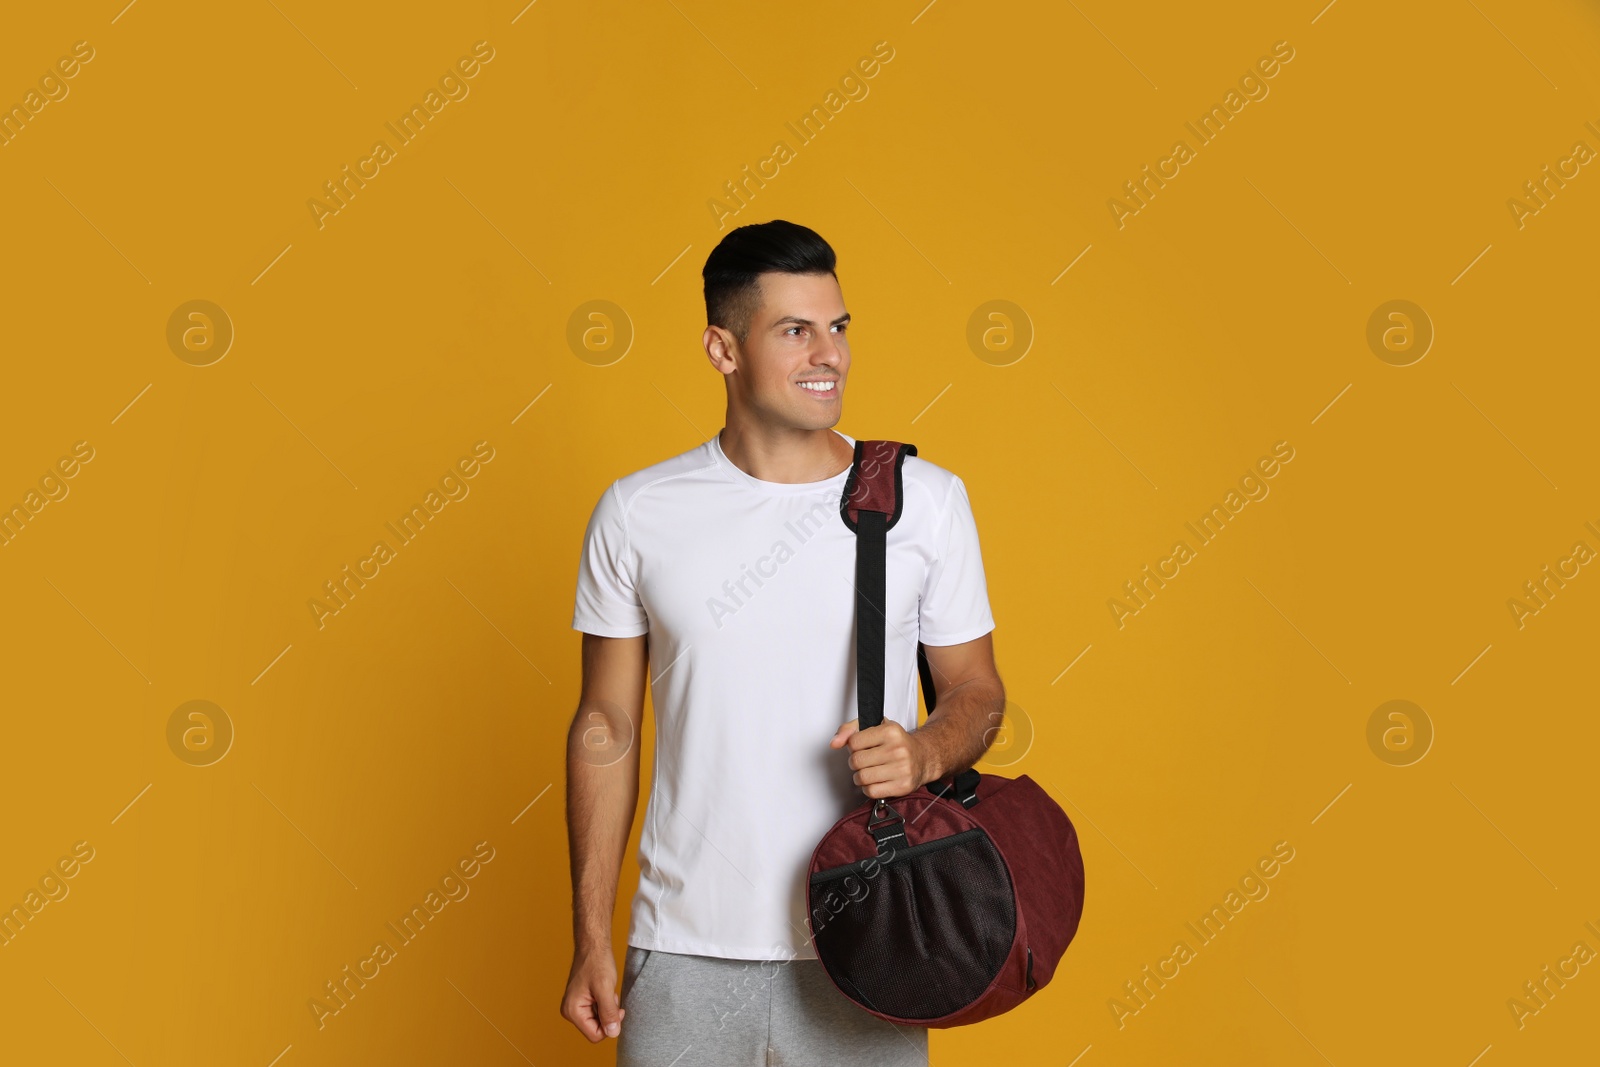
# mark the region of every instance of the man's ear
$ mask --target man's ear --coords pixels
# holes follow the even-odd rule
[[[703,336],[703,344],[709,361],[715,370],[725,375],[730,374],[737,369],[738,359],[738,345],[732,334],[724,328],[713,325],[708,325]]]

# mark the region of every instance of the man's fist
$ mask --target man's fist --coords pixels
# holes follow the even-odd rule
[[[579,954],[575,957],[561,1005],[561,1014],[593,1043],[618,1035],[625,1012],[620,1006],[616,991],[617,976],[615,963],[608,945],[605,950],[591,954]]]
[[[858,729],[858,720],[852,719],[841,726],[830,742],[831,748],[849,747],[849,765],[854,771],[853,780],[872,799],[904,796],[936,777],[928,763],[922,740],[892,720],[885,719],[880,725],[864,730]]]

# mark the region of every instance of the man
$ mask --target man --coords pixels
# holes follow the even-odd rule
[[[992,653],[992,619],[975,523],[963,482],[952,473],[913,455],[903,460],[903,514],[888,538],[885,709],[881,726],[857,730],[854,652],[855,536],[838,514],[855,440],[836,431],[852,359],[832,247],[809,228],[778,220],[730,231],[704,264],[706,355],[726,385],[726,426],[700,446],[612,482],[591,513],[580,561],[573,626],[583,632],[583,688],[568,740],[568,818],[574,894],[574,959],[560,1011],[593,1043],[619,1034],[619,1066],[926,1065],[927,1029],[897,1026],[860,1009],[833,986],[808,939],[805,884],[812,849],[834,822],[868,798],[897,797],[976,763],[1001,720],[1005,698]],[[619,1002],[611,926],[618,879],[639,794],[639,751],[646,676],[656,711],[654,774],[638,855],[640,870]],[[918,729],[915,646],[922,641],[935,679],[936,711]]]

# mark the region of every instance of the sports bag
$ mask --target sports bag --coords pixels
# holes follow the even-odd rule
[[[1049,982],[1081,921],[1085,876],[1075,828],[1061,807],[1026,774],[1013,779],[969,769],[896,798],[871,800],[839,820],[816,846],[809,867],[808,920],[816,953],[835,987],[864,1010],[898,1024],[943,1028],[973,1023],[1012,1009]],[[887,532],[899,522],[903,505],[901,467],[916,446],[894,441],[858,441],[840,505],[841,518],[857,535],[856,588],[857,674],[859,729],[883,722]],[[918,642],[918,668],[927,711],[934,712],[936,695],[924,647]]]

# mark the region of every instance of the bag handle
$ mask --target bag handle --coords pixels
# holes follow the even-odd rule
[[[856,440],[851,470],[840,501],[841,519],[857,536],[855,588],[856,600],[858,723],[860,730],[876,726],[883,722],[886,636],[886,532],[899,521],[904,506],[902,468],[905,457],[918,454],[915,444],[884,440]],[[931,672],[922,643],[917,644],[918,667],[927,711],[933,712],[936,700]]]
[[[905,456],[918,454],[915,444],[857,440],[851,471],[842,494],[840,509],[842,520],[857,536],[855,589],[856,593],[858,725],[861,730],[882,724],[884,703],[886,634],[886,534],[900,519],[904,504],[901,470]],[[952,798],[969,808],[976,802],[980,773],[974,767],[927,786],[937,796]],[[937,704],[930,665],[922,642],[917,643],[917,662],[925,706],[930,715]],[[899,834],[898,815],[880,825],[868,823],[882,850],[888,841]],[[876,810],[880,813],[885,806],[881,800]]]

